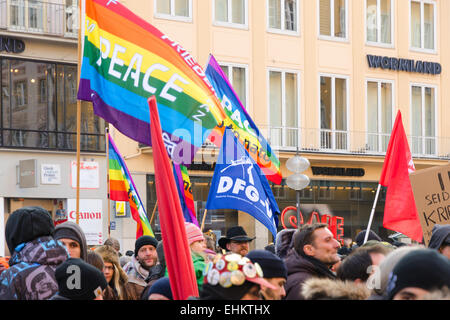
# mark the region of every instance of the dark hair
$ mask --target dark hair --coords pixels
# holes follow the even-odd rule
[[[95,267],[101,271],[103,272],[104,266],[104,262],[102,256],[96,252],[91,250],[88,250],[86,260],[87,263]]]
[[[315,240],[314,231],[318,229],[328,227],[328,225],[324,223],[316,223],[314,224],[306,224],[301,227],[301,229],[296,231],[293,236],[294,246],[295,250],[299,253],[303,253],[303,248],[304,246],[309,244],[313,244],[314,240]]]
[[[349,280],[353,281],[357,279],[361,279],[362,281],[366,281],[369,277],[368,269],[372,264],[372,260],[368,250],[357,250],[345,258],[339,267],[337,271],[337,278],[344,281]]]

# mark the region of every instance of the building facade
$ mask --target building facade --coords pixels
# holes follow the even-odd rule
[[[343,235],[351,238],[367,226],[396,112],[401,111],[416,170],[449,163],[450,157],[449,92],[445,89],[450,83],[450,43],[448,39],[450,2],[437,0],[154,0],[149,1],[123,0],[123,4],[188,50],[204,66],[211,52],[222,67],[247,110],[280,158],[283,184],[271,186],[281,211],[296,204],[296,193],[285,184],[285,178],[291,174],[286,167],[286,161],[298,152],[310,160],[311,168],[304,173],[311,178],[311,185],[301,192],[300,202],[304,222],[308,221],[312,212],[344,218]],[[20,159],[37,159],[38,164],[55,164],[59,156],[63,181],[69,176],[70,164],[75,154],[73,150],[74,84],[69,81],[69,74],[76,72],[77,50],[75,15],[76,1],[59,1],[61,10],[52,10],[49,1],[0,0],[0,22],[2,74],[2,136],[0,158],[8,159],[9,169],[2,166],[3,174],[11,184],[0,193],[3,198],[5,215],[11,211],[15,199],[42,199],[46,185],[31,189],[17,187],[14,171]],[[143,200],[147,205],[147,213],[158,238],[160,233],[155,192],[152,150],[129,139],[111,127],[110,131],[127,163]],[[100,185],[98,189],[83,191],[86,199],[103,199],[103,213],[107,208],[103,130],[104,122],[92,115],[91,106],[85,105],[83,158],[99,163]],[[240,224],[256,239],[254,247],[261,248],[273,240],[267,230],[246,213],[229,210],[206,213],[205,227],[223,236],[229,226]],[[196,155],[196,164],[189,168],[198,220],[202,220],[213,172],[212,165],[219,149],[207,146]],[[110,216],[114,226],[110,234],[119,239],[124,247],[133,248],[135,225],[127,210],[113,204]],[[385,189],[381,191],[372,229],[385,238],[392,233],[382,227]],[[74,189],[58,186],[48,186],[46,199],[54,203],[54,188],[60,191],[56,200],[74,198]],[[15,71],[29,64],[36,64],[35,71],[27,71],[27,83],[20,83]],[[60,24],[49,23],[48,15],[62,19]],[[18,39],[15,53],[13,42],[4,37]],[[48,74],[54,74],[52,81],[42,79]],[[107,231],[107,221],[103,220],[103,232]],[[45,116],[42,122],[36,115]]]

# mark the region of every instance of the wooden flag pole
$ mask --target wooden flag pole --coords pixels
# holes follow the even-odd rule
[[[111,213],[110,204],[110,188],[109,161],[109,134],[108,136],[109,130],[107,126],[105,129],[106,153],[107,173],[107,191],[108,211],[108,237],[110,237],[111,232],[110,211]]]
[[[150,225],[151,225],[155,216],[156,211],[158,203],[157,199],[153,210],[153,211],[150,221]]]
[[[205,221],[205,220],[207,213],[207,211],[209,210],[205,209],[204,214],[202,220],[202,222],[200,230],[203,232]]]

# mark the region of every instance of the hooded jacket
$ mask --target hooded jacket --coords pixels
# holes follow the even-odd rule
[[[315,258],[298,254],[295,249],[291,249],[288,255],[285,259],[288,275],[287,281],[285,286],[286,294],[286,300],[304,300],[304,297],[301,292],[304,282],[313,277],[335,279],[336,277],[328,268],[327,266]]]
[[[352,281],[331,280],[327,278],[323,279],[316,278],[312,278],[304,282],[302,290],[302,294],[306,300],[365,300],[369,297],[370,293],[369,289],[367,288],[365,284],[357,284]]]
[[[450,234],[450,225],[435,225],[432,230],[432,236],[431,236],[429,244],[429,248],[432,249],[439,250],[442,245],[444,241]]]
[[[50,236],[45,236],[17,246],[9,262],[10,268],[3,272],[0,276],[0,300],[45,300],[51,298],[58,290],[58,285],[55,278],[55,268],[69,258],[65,247]]]
[[[87,247],[86,238],[84,233],[80,226],[75,223],[69,221],[58,225],[55,227],[54,238],[57,240],[68,237],[72,240],[77,241],[80,245],[80,258],[85,261],[87,257]]]

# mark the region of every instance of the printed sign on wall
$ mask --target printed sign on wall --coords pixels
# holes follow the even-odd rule
[[[99,189],[99,162],[91,162],[81,161],[80,168],[80,189]],[[72,188],[77,188],[77,162],[72,160],[71,165],[71,184]]]

